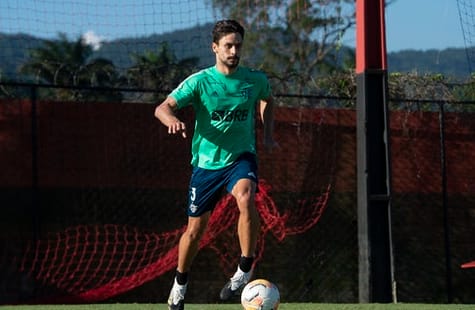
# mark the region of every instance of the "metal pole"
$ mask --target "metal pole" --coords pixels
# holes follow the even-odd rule
[[[39,209],[39,195],[38,172],[38,126],[37,97],[37,87],[32,86],[30,90],[31,102],[31,175],[32,179],[31,184],[31,206],[32,226],[33,236],[35,241],[39,240],[40,235],[39,222],[40,224],[39,217],[40,214]]]
[[[446,157],[445,142],[445,120],[444,101],[439,104],[439,118],[440,140],[440,161],[441,167],[442,189],[442,201],[444,224],[445,251],[446,273],[446,277],[447,299],[448,303],[453,303],[452,271],[451,262],[451,250],[450,229],[448,215],[448,205],[447,182]]]
[[[389,121],[387,105],[387,69],[384,14],[385,0],[356,0],[357,33],[356,64],[357,98],[357,154],[358,236],[359,258],[359,301],[363,303],[372,302],[384,303],[391,302],[396,302],[391,229],[391,193],[389,139]]]

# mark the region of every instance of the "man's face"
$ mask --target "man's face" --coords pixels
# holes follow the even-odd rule
[[[216,60],[218,65],[223,65],[231,69],[236,68],[239,63],[243,39],[239,33],[231,33],[222,37],[217,44],[215,43],[212,44],[212,48],[216,55]]]

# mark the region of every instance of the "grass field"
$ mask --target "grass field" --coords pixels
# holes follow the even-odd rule
[[[279,310],[462,310],[475,309],[475,305],[435,304],[406,304],[402,303],[394,304],[329,304],[307,303],[303,304],[295,303],[284,303],[280,305]],[[106,310],[167,310],[166,304],[92,304],[90,305],[52,305],[30,306],[0,306],[0,310],[5,310],[9,309],[16,310]],[[237,304],[187,304],[185,307],[186,310],[242,310],[241,306]]]

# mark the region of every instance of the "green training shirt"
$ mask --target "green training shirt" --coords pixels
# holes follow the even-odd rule
[[[192,105],[195,112],[195,127],[192,143],[192,156],[191,165],[213,170],[226,167],[235,161],[239,155],[245,152],[256,153],[255,128],[255,117],[256,105],[260,99],[267,99],[270,95],[270,87],[267,77],[263,72],[239,66],[236,71],[229,75],[223,74],[214,66],[202,70],[188,77],[169,95],[177,101],[177,107],[181,108]]]

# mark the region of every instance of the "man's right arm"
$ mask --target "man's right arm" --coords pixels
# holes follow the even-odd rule
[[[158,119],[168,128],[168,134],[176,134],[180,133],[184,139],[186,136],[186,125],[176,117],[175,112],[177,108],[177,104],[176,100],[172,97],[168,96],[161,104],[156,107],[154,115]]]

